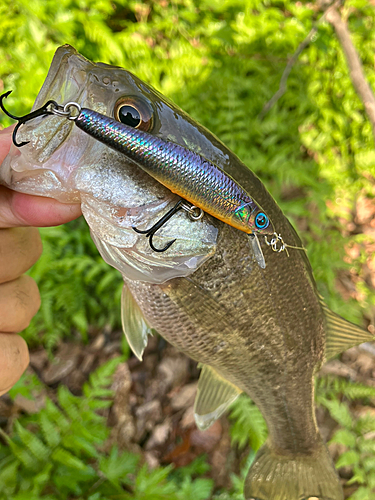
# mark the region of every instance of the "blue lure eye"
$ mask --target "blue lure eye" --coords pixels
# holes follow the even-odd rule
[[[261,230],[267,228],[269,224],[269,220],[267,216],[262,212],[260,212],[256,215],[255,220],[255,224],[257,228],[257,229]]]

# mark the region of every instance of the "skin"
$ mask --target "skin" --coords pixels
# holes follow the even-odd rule
[[[28,365],[29,361],[29,354],[26,342],[18,333],[25,329],[40,307],[40,298],[37,286],[33,279],[24,274],[40,257],[42,250],[42,245],[38,230],[34,226],[42,227],[59,225],[74,219],[81,215],[80,205],[61,204],[55,200],[14,192],[0,185],[0,368],[0,395],[6,393],[18,380]],[[11,143],[12,127],[0,131],[0,165],[8,153]]]

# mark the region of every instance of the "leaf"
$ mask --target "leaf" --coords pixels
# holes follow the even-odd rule
[[[182,500],[189,498],[196,500],[207,500],[211,498],[213,487],[213,481],[209,479],[197,479],[193,481],[189,478],[186,477],[184,481],[180,487],[178,493],[178,497]]]
[[[49,449],[44,444],[39,438],[32,433],[26,429],[17,421],[15,423],[15,428],[22,442],[30,452],[34,455],[35,459],[41,462],[46,462],[49,457],[50,453]]]
[[[369,500],[372,496],[372,492],[369,488],[361,486],[351,495],[349,500]]]
[[[102,472],[107,478],[110,481],[115,484],[122,483],[129,484],[129,479],[126,478],[130,474],[135,474],[138,462],[140,457],[130,453],[125,452],[119,455],[116,446],[111,451],[109,457],[102,457],[99,463],[99,467]]]
[[[264,419],[260,411],[252,401],[246,395],[242,395],[232,404],[230,412],[230,418],[233,422],[231,429],[232,443],[238,443],[239,447],[243,448],[248,442],[254,450],[258,450],[262,445],[264,443],[267,436],[267,427]]]
[[[362,461],[364,469],[368,474],[371,471],[375,471],[375,456],[371,456],[369,457],[364,457]]]
[[[339,443],[351,448],[355,447],[357,438],[355,434],[352,432],[346,429],[340,429],[335,432],[335,433],[333,437],[330,442]]]
[[[80,420],[80,414],[78,406],[79,402],[80,402],[79,398],[75,397],[64,385],[60,385],[58,389],[58,400],[60,405],[64,411],[71,421]]]
[[[50,448],[55,448],[60,442],[60,434],[57,426],[55,426],[53,421],[49,419],[46,411],[43,411],[40,413],[39,424],[43,434],[44,439]]]
[[[339,458],[336,463],[336,468],[337,468],[354,465],[359,463],[360,458],[359,454],[355,451],[354,450],[350,450],[348,451],[343,453]]]
[[[71,468],[80,470],[84,470],[86,468],[86,464],[66,450],[58,448],[53,451],[51,456],[52,460],[56,462]]]
[[[331,416],[334,419],[341,425],[349,429],[353,427],[353,419],[347,406],[347,405],[336,400],[331,401],[327,400],[323,404],[328,409]]]
[[[55,422],[57,427],[60,431],[61,432],[67,432],[70,428],[70,424],[69,422],[63,414],[54,404],[49,398],[46,398],[45,406],[45,410],[48,417],[50,419]]]
[[[17,459],[13,459],[10,463],[0,463],[0,492],[8,493],[8,495],[12,494],[16,488],[17,482],[17,474],[19,467],[20,463]]]
[[[152,500],[162,500],[165,496],[173,494],[175,490],[175,488],[172,482],[166,482],[166,479],[173,466],[169,466],[149,471],[147,466],[145,465],[139,471],[135,481],[135,485],[134,494],[136,498],[140,498]]]
[[[82,451],[85,457],[97,458],[97,451],[94,445],[89,441],[80,435],[65,435],[62,441],[62,446],[70,450],[75,454],[79,455]]]

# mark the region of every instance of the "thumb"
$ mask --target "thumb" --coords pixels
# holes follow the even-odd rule
[[[49,226],[53,226],[65,223],[74,219],[81,215],[81,211],[80,204],[63,204],[51,198],[38,197],[15,192],[5,187],[0,186],[0,228],[31,225],[40,227]],[[11,145],[13,127],[9,127],[0,131],[0,165],[8,153]]]

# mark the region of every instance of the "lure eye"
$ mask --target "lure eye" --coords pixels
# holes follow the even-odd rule
[[[149,104],[135,96],[121,97],[116,103],[114,109],[114,116],[116,120],[129,126],[145,131],[149,131],[153,125],[153,110]]]
[[[262,212],[260,212],[256,215],[255,220],[255,224],[257,228],[257,229],[261,230],[267,228],[269,224],[269,220],[267,216]]]

